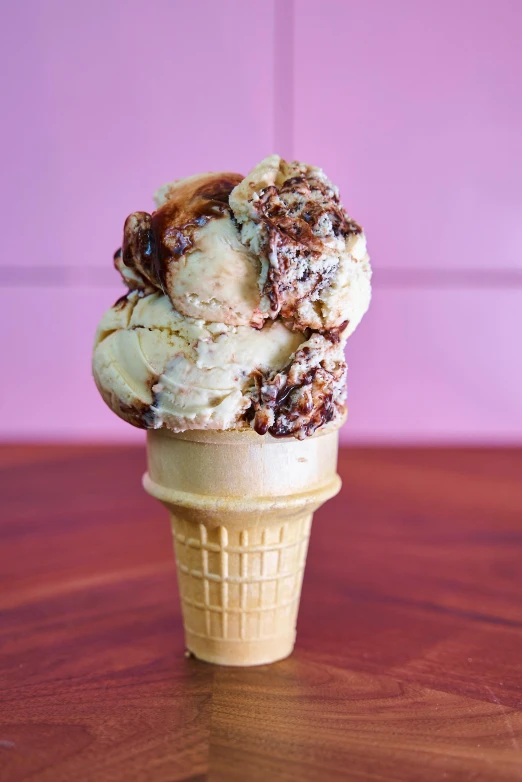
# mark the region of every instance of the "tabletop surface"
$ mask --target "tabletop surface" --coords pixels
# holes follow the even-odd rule
[[[145,453],[137,447],[62,446],[13,446],[0,449],[2,514],[0,525],[0,782],[125,782],[191,780],[394,780],[406,782],[522,780],[522,449],[358,449],[341,451],[339,470],[345,484],[340,495],[315,514],[305,576],[295,653],[284,662],[252,669],[219,668],[185,657],[168,513],[140,489]]]

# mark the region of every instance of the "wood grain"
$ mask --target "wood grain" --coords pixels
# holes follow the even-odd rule
[[[248,670],[216,668],[185,657],[167,513],[140,489],[145,454],[135,447],[26,446],[0,448],[0,490],[3,504],[0,532],[0,782],[124,782],[192,780],[351,780],[493,782],[522,780],[522,450],[510,449],[360,449],[341,452],[340,468],[345,488],[315,516],[304,586],[296,650],[292,658],[272,666]]]

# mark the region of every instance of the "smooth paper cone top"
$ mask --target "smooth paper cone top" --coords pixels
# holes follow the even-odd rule
[[[337,430],[331,428],[303,441],[259,436],[252,431],[230,432],[197,431],[176,435],[164,430],[148,432],[148,472],[143,479],[146,490],[166,505],[171,516],[187,646],[197,656],[207,661],[229,665],[254,665],[275,661],[291,653],[295,639],[295,626],[313,511],[340,489],[340,480],[336,473],[337,451]]]

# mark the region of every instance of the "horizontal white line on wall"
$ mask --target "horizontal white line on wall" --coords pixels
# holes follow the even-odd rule
[[[522,287],[522,270],[503,268],[493,270],[489,269],[437,269],[433,268],[413,269],[401,267],[381,269],[374,267],[373,286],[381,289],[420,288],[424,289],[441,288],[498,288],[502,289]],[[82,285],[89,287],[114,288],[119,282],[118,276],[112,268],[86,267],[76,267],[41,265],[37,266],[0,266],[0,287],[23,287],[28,285],[42,287],[62,287]]]

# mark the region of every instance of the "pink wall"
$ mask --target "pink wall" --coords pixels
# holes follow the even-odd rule
[[[393,0],[322,0],[275,0],[262,4],[233,0],[185,2],[153,0],[146,7],[134,0],[99,0],[86,4],[55,0],[7,4],[1,32],[4,169],[3,226],[0,261],[0,302],[10,335],[1,390],[0,437],[136,439],[141,436],[106,410],[90,379],[90,348],[97,319],[122,291],[111,265],[111,254],[119,244],[124,217],[133,210],[151,207],[151,193],[164,181],[211,168],[244,171],[273,149],[321,165],[339,183],[347,208],[366,226],[375,272],[375,295],[372,309],[347,348],[351,417],[343,436],[349,441],[522,441],[522,360],[515,340],[522,332],[522,154],[521,52],[522,3],[512,0]]]

